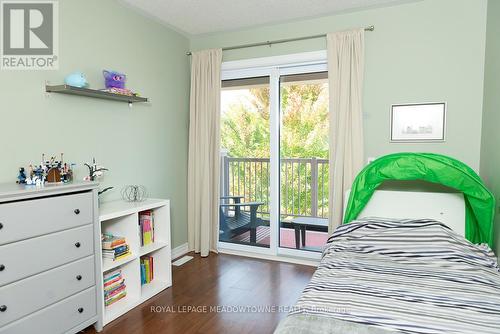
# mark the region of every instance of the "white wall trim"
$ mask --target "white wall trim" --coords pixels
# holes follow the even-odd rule
[[[278,248],[278,256],[283,257],[302,258],[313,261],[317,261],[318,264],[321,259],[322,255],[322,252],[316,252],[308,250],[300,249],[295,249],[289,248],[282,247]]]
[[[301,258],[300,255],[296,256],[293,253],[287,254],[287,252],[280,252],[281,255],[270,254],[268,248],[255,247],[255,253],[249,250],[248,246],[236,244],[229,244],[223,243],[223,248],[219,247],[218,253],[258,259],[304,265],[317,267],[319,263],[319,257],[320,253],[317,253],[318,259]],[[172,249],[171,254],[172,261],[190,252],[187,242]],[[224,246],[234,246],[233,250]]]
[[[292,257],[271,255],[267,254],[248,252],[250,251],[242,251],[226,249],[219,249],[219,254],[225,254],[253,258],[264,260],[269,260],[273,261],[304,265],[316,267],[319,265],[319,260],[311,260]]]
[[[327,54],[326,50],[321,50],[319,51],[315,51],[284,55],[266,57],[245,59],[225,62],[222,63],[222,71],[244,69],[255,68],[259,68],[287,66],[295,66],[317,64],[327,62]]]
[[[176,247],[171,250],[171,256],[172,260],[176,259],[188,253],[189,251],[188,243],[187,242],[183,244],[180,244],[182,245]]]
[[[274,250],[269,247],[265,247],[253,246],[245,244],[233,243],[227,242],[223,242],[219,241],[218,246],[218,250],[219,252],[227,250],[228,251],[236,251],[242,254],[247,253],[245,252],[250,252],[254,254],[275,255],[276,255],[274,251]]]

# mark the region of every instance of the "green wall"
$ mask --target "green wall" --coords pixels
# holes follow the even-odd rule
[[[187,241],[186,213],[189,64],[185,52],[190,48],[188,39],[150,20],[112,0],[65,0],[59,1],[60,33],[60,67],[58,71],[0,71],[0,160],[0,182],[15,182],[18,166],[26,166],[31,162],[39,162],[42,153],[49,155],[64,152],[67,159],[78,163],[77,179],[84,178],[86,171],[82,164],[96,157],[99,163],[110,169],[102,181],[102,186],[114,186],[115,190],[105,195],[104,201],[120,198],[120,189],[127,184],[142,184],[147,187],[151,196],[170,198],[172,205],[172,238],[174,247]],[[85,72],[92,88],[103,88],[102,69],[115,69],[128,74],[128,87],[151,99],[151,103],[146,105],[137,104],[130,109],[126,103],[54,94],[46,98],[44,91],[45,79],[55,84],[62,83],[65,75],[76,70]]]
[[[102,180],[102,186],[116,186],[115,190],[105,195],[104,201],[120,198],[119,191],[125,184],[143,184],[148,188],[151,196],[171,198],[172,202],[172,238],[174,247],[186,243],[186,187],[189,91],[189,58],[185,56],[185,51],[317,34],[374,24],[377,30],[366,34],[365,121],[366,157],[377,156],[397,151],[429,151],[453,155],[479,170],[483,97],[484,56],[487,0],[425,0],[394,6],[230,32],[196,36],[187,38],[112,0],[60,1],[60,69],[56,71],[0,71],[0,128],[1,152],[0,182],[14,182],[19,166],[39,161],[41,153],[54,154],[65,152],[66,159],[78,163],[77,177],[82,179],[86,171],[82,164],[94,157],[110,170]],[[394,102],[448,101],[448,125],[447,142],[438,144],[389,144],[389,107]],[[46,98],[43,88],[46,79],[55,84],[62,82],[65,75],[76,70],[85,72],[92,87],[100,89],[103,85],[101,72],[103,68],[120,70],[128,75],[128,87],[152,99],[150,104],[138,104],[130,109],[124,103],[53,94]],[[498,30],[498,22],[489,21],[487,67],[484,99],[485,113],[481,171],[495,191],[500,191],[500,182],[492,170],[500,159],[494,150],[499,138],[494,129],[498,116],[492,110],[500,101],[496,100],[494,71],[500,71],[492,60],[500,54],[500,46],[494,44],[493,29]],[[325,40],[318,39],[273,46],[224,52],[224,60],[232,60],[325,49]]]
[[[426,151],[451,155],[465,162],[475,169],[479,170],[481,134],[486,16],[487,0],[426,0],[390,7],[380,8],[294,22],[260,27],[238,31],[197,36],[191,39],[191,48],[195,50],[319,34],[375,24],[375,31],[366,33],[366,68],[364,97],[366,157],[374,157],[398,151]],[[447,139],[445,143],[429,144],[394,144],[389,142],[389,110],[391,104],[410,102],[431,102],[448,101],[447,128]],[[224,60],[231,60],[293,53],[325,49],[325,39],[317,39],[285,44],[224,52]]]
[[[481,174],[487,185],[493,192],[497,200],[497,207],[500,203],[500,173],[499,169],[500,163],[500,132],[498,128],[500,124],[500,42],[499,38],[500,34],[500,3],[498,0],[490,0],[488,5],[487,33],[484,89],[483,131],[482,134],[481,163],[480,168]],[[500,255],[500,216],[497,214],[495,223],[496,227],[496,253]]]

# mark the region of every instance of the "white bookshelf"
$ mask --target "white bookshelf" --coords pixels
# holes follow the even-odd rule
[[[159,199],[148,199],[142,202],[136,202],[114,201],[101,204],[99,208],[99,216],[101,232],[125,237],[132,254],[118,261],[113,261],[109,259],[102,259],[102,274],[120,267],[125,280],[127,295],[121,300],[107,307],[104,306],[103,281],[99,282],[100,290],[99,294],[103,307],[103,324],[105,325],[172,285],[171,264],[170,219],[170,205],[169,200]],[[155,239],[154,243],[141,247],[140,242],[139,219],[139,211],[153,210]],[[154,279],[148,284],[141,286],[140,275],[140,256],[149,255],[154,258]]]

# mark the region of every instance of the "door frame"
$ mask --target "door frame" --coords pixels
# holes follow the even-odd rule
[[[326,50],[284,55],[222,62],[221,80],[226,80],[265,76],[269,76],[270,82],[269,86],[270,110],[270,201],[269,205],[270,211],[270,248],[218,241],[218,248],[220,252],[267,259],[282,260],[289,262],[295,259],[300,262],[304,260],[318,263],[322,253],[304,250],[279,247],[280,197],[280,132],[281,124],[280,95],[280,84],[279,80],[281,75],[307,73],[327,71],[327,57]]]

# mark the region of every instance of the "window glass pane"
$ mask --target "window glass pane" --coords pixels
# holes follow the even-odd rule
[[[320,84],[327,83],[328,76],[328,72],[316,72],[312,73],[295,74],[282,76],[280,78],[280,83],[284,84],[288,83],[296,85],[300,83],[309,84],[318,83]]]
[[[222,88],[227,90],[228,89],[240,89],[249,88],[268,87],[270,80],[268,76],[264,77],[257,77],[237,79],[225,80],[222,81]]]
[[[280,212],[281,216],[280,237],[280,247],[320,251],[327,240],[328,210],[328,172],[329,168],[328,155],[328,108],[329,104],[328,95],[328,72],[323,72],[280,76],[280,97],[281,117],[280,140]]]
[[[220,210],[220,241],[263,247],[270,247],[269,205],[270,199],[269,187],[270,167],[270,125],[269,92],[269,77],[257,77],[233,80],[226,80],[222,82],[221,103],[221,167],[221,192],[222,196]]]

